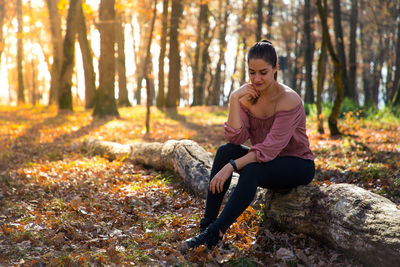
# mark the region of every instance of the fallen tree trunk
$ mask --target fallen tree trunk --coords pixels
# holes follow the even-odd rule
[[[367,266],[399,266],[400,262],[400,208],[389,200],[383,197],[351,184],[332,184],[328,186],[307,185],[295,188],[286,193],[268,191],[266,199],[266,217],[278,226],[292,231],[304,233],[326,242],[335,248],[357,258]]]
[[[205,198],[207,191],[208,183],[212,161],[211,155],[195,142],[190,140],[170,140],[164,143],[152,142],[154,143],[135,143],[124,145],[112,142],[101,141],[96,139],[87,139],[84,143],[84,149],[91,153],[106,155],[111,159],[127,157],[134,162],[160,170],[169,170],[173,171],[181,177],[186,185],[197,195]]]
[[[350,256],[356,257],[367,266],[397,266],[400,261],[400,212],[399,207],[389,200],[351,184],[333,184],[329,186],[320,186],[314,185],[300,186],[285,192],[267,191],[265,212],[267,219],[282,228],[297,232],[304,233],[322,241]],[[125,145],[93,139],[89,139],[84,142],[83,148],[92,153],[106,155],[111,159],[127,157],[133,161],[157,169],[172,170],[181,177],[185,183],[193,192],[202,197],[206,196],[208,182],[212,161],[211,156],[194,141],[186,140],[179,141],[171,140],[164,143],[141,143]],[[233,182],[231,190],[235,187]]]

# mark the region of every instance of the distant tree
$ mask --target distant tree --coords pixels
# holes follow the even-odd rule
[[[342,26],[341,11],[340,0],[333,0],[333,9],[334,27],[334,31],[336,39],[336,49],[339,61],[343,67],[342,76],[343,85],[344,89],[344,96],[347,97],[352,98],[353,93],[350,92],[350,90],[348,80],[347,67],[345,49],[344,44],[344,40]]]
[[[358,103],[357,84],[357,35],[358,13],[358,0],[351,0],[351,5],[350,28],[350,35],[349,58],[349,75],[348,79],[349,97]]]
[[[294,51],[294,56],[293,65],[291,86],[300,96],[301,94],[301,88],[297,86],[297,82],[298,68],[298,62],[300,57],[299,53],[300,47],[298,39],[299,39],[300,29],[300,6],[298,6],[296,12],[295,25],[296,29],[294,43],[295,46]]]
[[[18,92],[17,97],[18,104],[24,104],[25,102],[23,72],[23,27],[22,6],[22,0],[17,0],[17,20],[18,24],[17,39],[17,61],[18,83]]]
[[[115,52],[114,48],[115,38],[115,0],[101,0],[99,12],[100,12],[99,16],[100,46],[99,73],[99,87],[96,93],[94,104],[93,116],[96,117],[115,116],[119,117],[117,106],[114,95],[115,93],[114,87],[115,77]]]
[[[146,133],[148,134],[150,131],[150,108],[152,101],[152,87],[154,87],[152,83],[152,79],[151,78],[149,65],[151,57],[150,50],[153,37],[154,26],[157,15],[157,0],[154,0],[154,4],[152,21],[151,22],[150,33],[146,50],[146,56],[144,64],[144,77],[146,81],[146,99],[147,97],[146,104]]]
[[[145,71],[144,65],[146,58],[146,53],[147,45],[149,41],[149,30],[151,26],[151,14],[153,13],[148,11],[153,9],[151,7],[153,0],[148,1],[137,1],[137,18],[139,26],[140,38],[138,46],[135,52],[136,74],[136,85],[137,83],[135,94],[136,103],[141,105],[141,98],[142,84],[144,79]]]
[[[3,29],[4,21],[6,13],[5,6],[5,0],[0,0],[0,67],[1,65],[1,58],[4,48],[4,44]]]
[[[88,39],[87,32],[86,20],[83,11],[82,5],[79,5],[78,8],[77,29],[78,35],[78,39],[82,56],[83,65],[85,80],[85,108],[88,109],[93,108],[93,103],[96,92],[96,78],[94,69],[93,62],[92,50]]]
[[[118,85],[119,89],[118,98],[118,106],[123,107],[127,107],[131,106],[128,96],[127,84],[126,73],[125,50],[125,34],[124,30],[125,26],[124,17],[121,10],[118,15],[118,19],[116,25],[116,38],[118,50],[117,57],[116,66],[118,77]]]
[[[53,61],[50,72],[51,76],[50,91],[49,101],[49,105],[57,103],[57,93],[60,86],[60,76],[63,57],[63,44],[61,26],[61,16],[58,9],[58,2],[61,0],[46,0],[47,5],[49,14],[51,38],[53,54],[52,53]]]
[[[269,0],[268,3],[267,7],[268,13],[266,21],[267,27],[267,34],[266,36],[269,40],[273,38],[272,32],[272,28],[274,13],[274,0]]]
[[[393,89],[394,94],[392,102],[394,104],[400,106],[400,3],[398,3],[397,22],[398,20],[397,29],[396,50],[395,72],[393,85]]]
[[[316,1],[321,22],[323,38],[325,38],[328,51],[332,60],[334,67],[334,83],[336,87],[336,96],[332,110],[330,115],[328,119],[328,123],[331,135],[333,136],[341,134],[337,125],[337,120],[340,114],[340,108],[344,97],[344,93],[343,84],[341,78],[343,66],[341,64],[336,54],[331,41],[327,20],[328,16],[328,9],[327,0],[318,0]]]
[[[310,0],[305,0],[304,9],[304,51],[305,49],[304,58],[304,62],[306,71],[305,74],[306,87],[305,98],[305,103],[314,103],[314,94],[312,74],[313,56],[315,48],[313,43],[311,39],[311,23],[312,21]]]
[[[165,106],[165,80],[164,67],[164,63],[166,52],[167,37],[168,33],[167,31],[168,29],[168,14],[169,0],[163,0],[163,7],[161,23],[162,30],[161,31],[160,49],[159,60],[158,83],[158,84],[157,107],[161,108]]]
[[[72,77],[74,65],[75,55],[75,44],[77,28],[77,24],[79,16],[78,8],[82,5],[81,0],[70,0],[70,3],[68,11],[66,33],[64,38],[63,49],[63,58],[60,77],[60,87],[58,93],[58,106],[60,110],[73,110],[72,97],[72,93],[71,89],[72,85]]]
[[[168,90],[166,102],[166,108],[175,108],[178,106],[180,98],[180,71],[181,67],[179,51],[179,24],[183,11],[183,0],[172,0],[171,16],[170,20],[169,41],[169,62],[168,85]]]
[[[212,40],[213,35],[210,31],[210,19],[209,21],[210,13],[209,5],[208,1],[200,0],[200,10],[199,17],[197,25],[196,42],[196,46],[195,50],[193,70],[193,106],[205,104],[205,95],[207,70],[209,69],[209,47]]]
[[[321,43],[320,54],[318,61],[317,70],[318,70],[317,77],[317,97],[316,101],[317,109],[317,124],[318,132],[322,134],[324,133],[323,121],[322,112],[322,96],[324,80],[325,72],[325,67],[327,47],[327,41],[328,43],[327,36],[323,34]]]
[[[229,0],[226,0],[224,5],[222,0],[219,0],[219,13],[218,18],[219,24],[218,22],[219,28],[218,35],[219,55],[215,72],[213,80],[213,84],[212,91],[210,99],[211,105],[219,105],[223,90],[223,79],[221,79],[222,71],[222,66],[225,65],[226,40],[226,36],[228,20],[229,12],[228,13]]]
[[[261,41],[262,35],[263,16],[263,0],[257,0],[257,12],[256,10],[257,18],[256,36],[256,41]]]

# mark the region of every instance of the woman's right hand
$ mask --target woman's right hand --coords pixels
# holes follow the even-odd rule
[[[260,92],[251,84],[248,83],[244,84],[238,89],[233,92],[231,96],[235,98],[240,99],[245,96],[248,96],[254,98],[258,98],[260,94]]]

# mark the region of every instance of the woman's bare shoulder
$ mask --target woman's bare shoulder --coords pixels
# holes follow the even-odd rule
[[[299,95],[294,90],[289,87],[285,85],[281,84],[281,87],[283,91],[282,95],[279,99],[277,105],[276,111],[286,111],[291,110],[298,106],[302,100],[301,99]]]

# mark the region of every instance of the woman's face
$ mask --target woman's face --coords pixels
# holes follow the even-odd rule
[[[274,79],[274,75],[277,70],[277,65],[275,68],[264,60],[262,59],[254,58],[256,59],[250,59],[248,63],[249,71],[249,75],[251,83],[260,91],[264,90],[273,84],[275,80]]]

